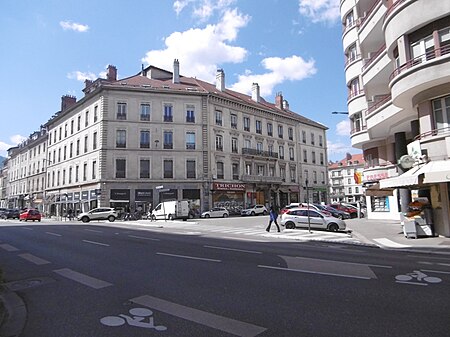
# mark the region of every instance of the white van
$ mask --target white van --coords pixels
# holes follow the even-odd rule
[[[189,202],[186,200],[179,201],[167,201],[160,203],[153,209],[152,213],[152,217],[154,220],[161,219],[166,219],[170,220],[179,219],[183,219],[185,222],[189,217]]]

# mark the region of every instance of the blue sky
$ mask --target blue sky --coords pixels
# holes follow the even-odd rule
[[[326,125],[329,129],[327,133],[329,160],[343,159],[346,152],[361,153],[350,146],[349,125],[346,115],[332,115],[331,111],[346,111],[347,91],[345,87],[344,66],[339,15],[339,0],[135,0],[131,1],[109,0],[2,0],[0,6],[0,105],[2,109],[0,123],[0,155],[6,156],[6,150],[24,139],[46,122],[60,107],[61,96],[68,94],[81,98],[85,79],[104,77],[107,64],[117,66],[119,79],[139,72],[143,63],[171,70],[174,58],[179,59],[181,75],[192,76],[214,83],[216,69],[221,68],[225,71],[227,88],[249,93],[253,82],[259,83],[262,97],[273,103],[276,92],[281,92],[293,111]]]

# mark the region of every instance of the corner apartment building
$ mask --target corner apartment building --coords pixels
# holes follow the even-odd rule
[[[48,137],[46,154],[45,196],[46,210],[51,214],[61,214],[67,208],[83,211],[102,206],[109,206],[128,210],[141,209],[145,211],[162,200],[187,199],[200,211],[216,206],[227,207],[232,214],[253,203],[284,205],[306,199],[306,179],[309,183],[310,199],[319,202],[327,199],[327,180],[326,127],[291,111],[286,100],[278,92],[275,103],[269,103],[260,96],[258,83],[253,84],[251,97],[225,88],[225,72],[218,69],[215,84],[180,75],[180,63],[175,59],[172,72],[151,66],[130,77],[118,79],[116,66],[108,66],[106,79],[85,82],[84,97],[77,101],[75,97],[67,96],[62,97],[61,111],[53,115],[44,126]],[[23,194],[24,188],[14,187]],[[11,166],[12,171],[17,171],[16,166]],[[17,160],[14,165],[23,163]]]
[[[370,193],[367,197],[368,217],[382,219],[399,219],[399,211],[405,211],[411,199],[411,191],[420,196],[426,196],[431,203],[436,233],[450,237],[450,211],[449,207],[450,181],[450,69],[450,2],[437,0],[340,0],[340,7],[343,29],[342,40],[346,59],[345,73],[348,90],[348,113],[352,125],[351,140],[353,147],[362,149],[366,163],[363,180]]]
[[[350,154],[349,152],[345,158],[337,162],[331,163],[328,167],[328,177],[330,186],[329,195],[331,203],[338,203],[343,202],[350,203],[361,202],[365,203],[365,190],[362,183],[362,179],[365,162],[362,154]]]

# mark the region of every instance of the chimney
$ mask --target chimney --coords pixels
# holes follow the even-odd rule
[[[179,67],[179,63],[178,59],[175,59],[173,65],[173,83],[180,83]]]
[[[85,88],[87,88],[94,82],[92,80],[86,79],[85,78],[84,85],[85,83]]]
[[[117,69],[116,67],[112,65],[108,65],[106,79],[109,81],[117,81]]]
[[[283,110],[289,110],[289,104],[287,100],[283,100]]]
[[[76,104],[76,98],[75,96],[65,95],[61,97],[61,110],[62,112],[68,109],[74,105]]]
[[[282,92],[277,92],[275,99],[275,105],[278,109],[283,110],[283,99]]]
[[[223,69],[218,69],[216,73],[216,88],[221,91],[224,91],[225,89],[225,75]]]
[[[260,102],[260,88],[258,84],[259,83],[253,83],[252,86],[252,100],[256,102]]]

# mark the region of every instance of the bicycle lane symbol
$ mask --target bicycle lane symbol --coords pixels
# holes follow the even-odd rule
[[[429,276],[421,271],[419,270],[413,270],[413,272],[402,275],[398,275],[396,277],[395,275],[396,283],[400,283],[426,286],[430,284],[434,284],[442,282],[442,279],[437,277]]]
[[[129,310],[129,313],[133,316],[129,316],[124,314],[120,314],[117,316],[107,316],[100,319],[100,322],[106,326],[115,327],[121,326],[127,323],[128,325],[137,327],[150,329],[154,329],[158,331],[166,331],[167,327],[160,325],[155,326],[154,323],[153,313],[151,310],[144,308],[134,308]]]

